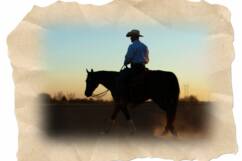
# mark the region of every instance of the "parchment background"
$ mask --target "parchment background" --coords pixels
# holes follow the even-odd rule
[[[230,15],[228,10],[224,7],[217,5],[210,5],[204,2],[198,3],[187,2],[184,0],[130,0],[120,1],[117,0],[104,6],[82,5],[75,3],[70,3],[58,2],[47,7],[43,8],[34,6],[32,10],[9,36],[8,40],[9,50],[9,54],[14,70],[16,109],[16,113],[19,129],[19,148],[18,157],[20,161],[60,160],[101,160],[105,161],[110,160],[129,160],[138,157],[146,157],[150,156],[177,160],[186,159],[191,159],[208,160],[224,153],[232,153],[237,151],[235,135],[235,129],[232,112],[231,66],[233,58],[233,31],[230,21]],[[171,27],[173,23],[178,21],[187,22],[201,22],[210,25],[210,34],[207,40],[214,44],[209,50],[211,63],[213,67],[210,71],[212,85],[213,97],[220,103],[210,111],[211,116],[216,119],[212,123],[209,137],[201,141],[186,141],[181,137],[175,139],[171,137],[163,138],[159,140],[147,140],[131,139],[127,136],[119,137],[107,140],[107,136],[101,136],[96,140],[88,140],[84,137],[77,140],[67,140],[63,141],[51,140],[45,137],[41,128],[41,112],[35,99],[36,95],[41,92],[48,81],[45,70],[40,63],[41,51],[40,47],[41,41],[41,31],[45,30],[45,26],[53,22],[64,22],[78,23],[82,20],[82,23],[95,24],[97,21],[106,25],[116,23],[127,23],[131,21],[140,22],[159,23],[166,27]]]

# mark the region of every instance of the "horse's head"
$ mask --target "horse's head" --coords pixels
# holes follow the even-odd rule
[[[91,71],[86,70],[87,72],[86,86],[85,95],[88,97],[90,97],[95,89],[96,89],[99,83],[97,81],[95,77],[95,73],[92,68]]]

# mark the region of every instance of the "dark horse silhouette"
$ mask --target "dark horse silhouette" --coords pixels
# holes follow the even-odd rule
[[[116,81],[119,75],[119,72],[107,71],[100,71],[94,72],[93,70],[89,71],[87,69],[87,74],[85,95],[88,97],[92,96],[93,91],[96,89],[99,84],[101,84],[108,89],[109,89],[114,100],[115,106],[114,110],[111,117],[112,124],[106,129],[106,133],[115,125],[116,121],[115,122],[117,115],[121,110],[130,124],[131,133],[132,131],[133,133],[136,129],[132,120],[129,113],[128,108],[127,109],[128,104],[137,105],[144,102],[149,99],[151,99],[162,109],[166,112],[166,118],[167,122],[163,134],[165,134],[170,131],[173,135],[177,135],[175,129],[173,125],[175,119],[180,90],[179,85],[177,78],[174,73],[165,71],[155,70],[150,70],[146,71],[144,78],[144,86],[143,84],[144,95],[140,99],[136,99],[130,98],[126,101],[119,101],[122,100],[117,91]]]

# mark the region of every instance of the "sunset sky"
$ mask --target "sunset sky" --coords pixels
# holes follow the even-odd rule
[[[70,24],[59,24],[57,25],[49,25],[47,29],[42,36],[43,44],[42,42],[43,54],[42,61],[44,66],[47,67],[49,74],[49,84],[45,91],[53,94],[59,91],[66,93],[74,93],[79,97],[84,97],[86,70],[92,68],[96,71],[100,70],[117,71],[121,68],[128,46],[131,43],[129,39],[125,37],[126,33],[132,29],[139,29],[144,36],[140,40],[148,46],[150,53],[150,61],[147,68],[156,70],[158,69],[172,71],[177,75],[181,88],[181,97],[184,97],[184,84],[189,85],[189,94],[193,94],[202,100],[209,100],[209,85],[207,79],[208,66],[203,65],[208,63],[206,59],[208,44],[207,43],[208,31],[206,27],[202,25],[190,24],[177,24],[170,26],[143,25],[137,26],[128,25],[102,26],[90,26],[79,24],[72,25]],[[96,93],[101,92],[104,88],[98,86]]]

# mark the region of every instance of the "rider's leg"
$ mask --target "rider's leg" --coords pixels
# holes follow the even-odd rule
[[[127,97],[128,85],[127,86],[128,80],[129,78],[131,73],[130,70],[124,70],[126,71],[121,71],[119,76],[116,81],[116,85],[117,93],[118,96],[123,98]]]

